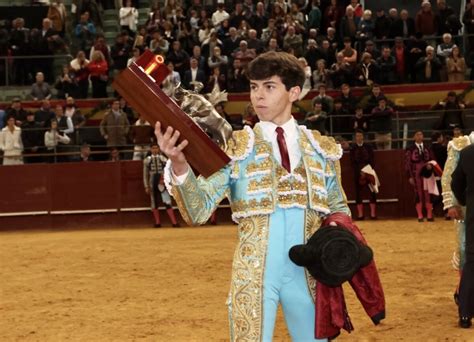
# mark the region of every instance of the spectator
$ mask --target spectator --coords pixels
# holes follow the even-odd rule
[[[423,0],[422,5],[421,3],[421,8],[418,12],[415,18],[415,28],[416,32],[420,32],[424,37],[430,37],[435,36],[438,30],[436,26],[435,14],[433,12],[431,8],[431,3],[427,0]]]
[[[441,64],[440,60],[436,57],[434,52],[434,48],[428,45],[425,50],[426,52],[426,57],[421,57],[416,64],[416,68],[418,72],[417,79],[418,81],[423,83],[438,82],[440,81],[440,74]]]
[[[363,15],[362,20],[360,20],[358,27],[357,36],[358,40],[364,42],[369,39],[373,39],[373,32],[375,28],[375,24],[372,18],[372,12],[369,10],[365,10]]]
[[[50,19],[46,18],[42,20],[42,28],[39,33],[37,45],[38,49],[36,53],[43,56],[50,56],[54,54],[55,42],[59,41],[59,37],[57,32],[52,28],[52,24]],[[38,69],[42,72],[47,82],[51,82],[54,81],[52,72],[53,58],[41,58],[36,61]]]
[[[153,31],[151,40],[149,46],[150,49],[154,54],[167,55],[169,51],[169,42],[165,39],[162,37],[161,33],[158,29],[154,31]]]
[[[415,34],[415,21],[411,18],[410,18],[407,10],[403,9],[400,13],[400,18],[398,19],[391,25],[390,32],[391,37],[401,37],[407,39]]]
[[[66,100],[66,105],[64,111],[64,116],[71,119],[74,129],[74,134],[71,134],[73,143],[77,145],[82,143],[82,130],[86,122],[86,118],[76,106],[75,101],[73,97],[69,96]]]
[[[374,153],[372,147],[364,142],[364,132],[358,129],[355,134],[355,142],[351,144],[350,151],[350,158],[354,173],[355,193],[355,200],[357,208],[357,220],[364,220],[364,212],[362,198],[362,193],[364,189],[369,188],[370,198],[370,219],[376,219],[376,190],[369,186],[370,183],[367,179],[362,169],[369,165],[373,168],[374,166]]]
[[[263,30],[267,25],[268,21],[268,17],[266,12],[264,6],[263,2],[259,1],[256,6],[256,10],[249,19],[250,24],[252,28],[256,30],[258,35],[260,36],[261,35]]]
[[[45,80],[44,74],[42,72],[38,72],[36,75],[36,82],[32,85],[30,93],[31,98],[35,101],[46,99],[50,99],[52,94],[51,93],[49,85]]]
[[[225,71],[227,67],[228,63],[228,59],[227,56],[223,55],[222,56],[221,49],[219,46],[215,46],[212,51],[212,55],[208,58],[208,65],[209,69],[214,69],[212,68],[218,67],[222,70]]]
[[[239,37],[237,33],[237,29],[234,27],[230,27],[229,30],[229,37],[224,40],[223,43],[223,47],[222,49],[223,55],[230,56],[233,54],[233,53],[240,45],[241,38]],[[270,20],[269,23],[270,25]]]
[[[306,96],[311,89],[312,88],[311,83],[312,76],[311,69],[311,68],[304,57],[299,57],[298,60],[301,67],[303,68],[305,76],[305,81],[302,88],[299,98],[302,99]]]
[[[51,105],[49,100],[45,98],[42,102],[41,106],[35,114],[35,119],[34,121],[39,123],[42,127],[49,127],[51,119],[54,118],[54,113],[51,109]]]
[[[392,108],[388,107],[386,98],[383,96],[378,97],[378,106],[373,109],[371,115],[372,120],[371,125],[372,129],[375,133],[375,141],[377,149],[382,150],[390,150],[392,147],[392,118],[393,112]]]
[[[283,39],[283,49],[287,50],[291,49],[293,50],[296,57],[299,57],[303,55],[303,40],[301,35],[300,34],[296,34],[295,27],[293,26],[289,26],[286,34]]]
[[[409,58],[407,49],[404,45],[403,39],[400,37],[395,37],[395,45],[392,51],[392,55],[395,59],[395,77],[396,83],[406,83],[408,79],[408,69],[409,67],[408,62]]]
[[[87,66],[90,75],[90,79],[92,84],[92,98],[104,98],[108,97],[106,88],[108,81],[108,65],[101,51],[95,51],[90,62]]]
[[[207,73],[207,57],[203,56],[201,52],[202,51],[200,46],[199,45],[195,45],[192,50],[192,53],[191,58],[195,58],[198,62],[198,68],[202,70],[206,73]]]
[[[125,113],[130,124],[134,124],[136,120],[134,111],[133,110],[128,104],[125,98],[121,97],[119,98],[120,106],[120,110]]]
[[[145,27],[141,26],[140,26],[136,35],[135,38],[132,49],[132,56],[133,54],[133,48],[137,48],[139,50],[139,54],[143,53],[147,47],[148,47],[151,40],[151,38],[147,31]]]
[[[290,11],[289,13],[294,22],[300,26],[301,27],[306,27],[308,30],[308,28],[306,24],[305,15],[301,12],[298,4],[294,2],[292,2],[290,7]]]
[[[198,38],[200,43],[202,43],[207,39],[210,37],[211,32],[212,28],[210,23],[209,20],[205,20],[202,25],[198,32]]]
[[[138,15],[138,11],[132,4],[132,0],[124,0],[124,6],[120,8],[119,15],[121,30],[127,30],[130,36],[134,38],[137,29]]]
[[[94,160],[93,159],[91,155],[91,149],[89,144],[83,144],[80,149],[80,153],[77,159],[73,161],[85,162],[89,162]]]
[[[154,140],[153,128],[148,121],[146,121],[143,117],[139,116],[138,120],[135,123],[130,130],[130,140],[134,145],[133,160],[144,160],[147,156],[150,146]]]
[[[362,54],[361,62],[356,70],[357,84],[361,86],[369,86],[373,84],[377,75],[379,67],[370,54],[366,52]]]
[[[247,40],[248,48],[251,49],[255,50],[257,54],[259,54],[263,52],[264,48],[262,43],[260,39],[257,38],[257,31],[253,29],[250,29],[248,33],[248,38]]]
[[[10,34],[10,42],[11,52],[14,57],[26,56],[31,52],[29,48],[30,44],[29,39],[30,30],[24,27],[24,18],[18,18],[13,21],[13,28]],[[28,60],[20,58],[13,60],[13,80],[16,85],[25,85],[30,83],[31,75],[29,75],[30,66],[29,65]]]
[[[376,11],[376,17],[374,25],[374,34],[376,39],[379,40],[385,40],[390,37],[392,21],[385,15],[384,9],[380,8]]]
[[[374,42],[371,40],[367,40],[365,43],[365,48],[363,51],[363,53],[368,53],[371,55],[372,59],[377,60],[381,55],[380,51],[376,48]]]
[[[16,118],[13,116],[7,116],[6,123],[6,127],[3,128],[0,133],[0,150],[3,151],[3,165],[18,165],[23,164],[22,153],[23,149],[23,145],[21,137],[21,127],[16,126],[15,122]]]
[[[107,43],[106,42],[105,37],[102,35],[97,35],[96,40],[94,45],[91,49],[89,57],[89,60],[92,60],[92,57],[95,52],[95,51],[99,51],[103,53],[104,58],[107,63],[107,65],[111,65],[112,62],[111,57],[111,50]]]
[[[56,0],[50,4],[47,14],[47,18],[51,19],[53,29],[57,32],[62,36],[64,36],[67,19],[67,13],[66,8],[62,0]]]
[[[270,38],[270,40],[267,47],[265,51],[267,52],[270,51],[280,52],[282,51],[278,44],[278,42],[276,38]]]
[[[379,74],[379,83],[384,84],[394,84],[395,80],[396,60],[395,57],[391,55],[391,50],[389,46],[384,46],[382,49],[382,56],[377,59],[377,63],[380,71]]]
[[[462,22],[464,24],[465,32],[468,36],[468,42],[469,42],[467,51],[474,51],[474,0],[470,0],[466,7],[465,11],[463,15]]]
[[[217,5],[217,9],[212,15],[212,23],[214,27],[218,27],[224,20],[229,19],[230,15],[226,12],[225,8],[224,3],[218,3]]]
[[[339,27],[340,20],[343,16],[343,11],[339,5],[338,6],[337,0],[331,0],[329,5],[325,8],[323,17],[322,26],[322,32],[326,32],[329,27],[331,27],[335,29]]]
[[[193,56],[198,59],[200,68],[204,69],[205,71],[207,58],[210,56],[215,46],[222,47],[223,44],[222,41],[217,38],[217,35],[215,31],[212,31],[210,37],[203,42],[202,47],[202,57],[201,54],[201,46],[197,45],[193,47]],[[199,54],[194,53],[198,50]]]
[[[461,82],[465,80],[466,67],[465,58],[461,55],[459,47],[455,45],[452,49],[450,54],[446,61],[447,72],[448,82]]]
[[[433,105],[433,110],[437,110],[441,112],[440,117],[436,127],[437,130],[442,130],[447,133],[455,127],[462,129],[466,128],[465,124],[466,120],[464,111],[465,105],[462,103],[460,103],[455,92],[451,91],[447,93],[447,98],[443,101],[439,101],[434,107]]]
[[[63,146],[70,143],[70,138],[65,134],[60,134],[58,130],[58,122],[54,119],[50,121],[50,126],[49,130],[44,133],[44,144],[46,148],[47,153],[52,155],[46,160],[51,163],[59,161],[58,160],[56,153],[60,151]]]
[[[220,67],[214,67],[211,71],[211,73],[205,86],[205,92],[208,93],[216,92],[220,92],[226,89],[227,81],[226,77],[226,73],[222,72],[221,71]]]
[[[0,109],[0,129],[2,129],[5,125],[6,116],[5,109],[4,111],[1,107]]]
[[[241,22],[246,19],[243,7],[243,3],[237,2],[235,4],[234,10],[230,16],[229,21],[231,26],[236,28],[240,26]]]
[[[363,133],[367,133],[369,129],[369,122],[368,117],[364,115],[363,111],[363,107],[358,105],[355,110],[355,114],[353,118],[352,119],[352,127],[356,134],[359,131]]]
[[[455,12],[451,7],[446,4],[446,0],[437,0],[437,12],[435,17],[436,23],[438,30],[437,35],[441,36],[445,33],[450,32],[449,30],[452,29],[450,22],[452,16],[456,16]],[[459,31],[460,24],[458,28]]]
[[[308,39],[307,41],[307,45],[306,50],[304,56],[307,61],[313,72],[317,69],[317,61],[321,58],[318,49],[317,43],[315,39]],[[325,64],[326,66],[326,62],[323,60]]]
[[[445,62],[446,58],[450,55],[452,50],[455,45],[453,41],[452,42],[452,37],[450,33],[446,33],[442,35],[443,42],[437,46],[437,55],[441,62]]]
[[[318,52],[321,58],[325,60],[327,66],[332,66],[335,62],[336,64],[336,54],[334,49],[330,44],[330,42],[326,39],[324,39],[321,44],[322,45],[318,48]]]
[[[251,127],[252,129],[255,125],[255,124],[259,122],[259,119],[251,103],[249,103],[245,108],[243,116],[243,123],[244,127],[246,125]]]
[[[349,63],[344,62],[344,55],[340,51],[336,56],[336,62],[331,66],[330,71],[330,75],[333,87],[338,89],[342,84],[347,83],[353,83],[352,69]]]
[[[445,165],[447,158],[447,147],[445,139],[443,133],[438,131],[436,131],[432,133],[431,138],[431,149],[433,153],[434,157],[434,159],[443,170],[444,170]]]
[[[391,28],[393,24],[393,23],[399,19],[398,10],[397,8],[390,8],[389,11],[389,18],[391,22]]]
[[[224,106],[224,102],[218,102],[214,107],[218,114],[220,114],[225,120],[231,124],[233,130],[240,130],[243,128],[242,121],[242,117],[239,115],[240,120],[233,119],[225,110]]]
[[[172,48],[169,52],[167,56],[167,59],[172,62],[173,62],[174,68],[180,75],[183,79],[184,82],[184,77],[185,71],[188,71],[189,61],[190,58],[187,52],[183,50],[179,41],[174,41],[172,44]]]
[[[132,51],[132,56],[128,59],[127,63],[127,67],[131,65],[133,63],[139,58],[141,53],[140,54],[140,49],[136,48],[133,48]]]
[[[101,13],[97,4],[95,0],[83,0],[78,2],[77,8],[76,12],[78,16],[86,12],[88,12],[90,16],[90,18],[96,28],[101,32],[103,31],[103,22]]]
[[[359,2],[359,0],[350,0],[350,2],[351,3],[348,5],[352,7],[354,11],[354,15],[359,18],[362,18],[363,16],[364,10],[362,6]]]
[[[463,132],[461,128],[457,126],[454,126],[452,129],[452,139],[458,138],[462,136],[463,134]]]
[[[171,97],[174,93],[175,87],[179,85],[181,82],[181,78],[178,72],[174,71],[174,66],[172,62],[168,61],[167,62],[166,64],[170,72],[168,75],[162,83],[162,88],[165,94],[166,94]]]
[[[366,113],[371,113],[374,108],[378,106],[378,99],[384,95],[381,90],[381,88],[379,84],[373,83],[371,90],[370,88],[370,93],[365,110]]]
[[[351,114],[355,112],[355,108],[357,103],[357,100],[354,95],[353,95],[350,87],[349,84],[342,84],[341,87],[341,94],[340,99],[342,103],[343,108],[349,113]]]
[[[359,24],[360,18],[355,16],[353,7],[349,5],[349,6],[346,7],[345,16],[341,19],[339,31],[341,41],[347,37],[351,39],[353,42],[356,36],[357,30]]]
[[[256,54],[255,50],[251,49],[248,49],[248,45],[246,41],[245,40],[241,40],[239,44],[239,48],[234,52],[233,57],[235,59],[236,59],[240,60],[241,64],[241,65],[244,69],[248,63],[252,60],[256,58]]]
[[[319,131],[323,135],[327,135],[326,129],[326,125],[327,113],[322,110],[322,104],[320,100],[316,99],[313,103],[313,111],[306,113],[304,123],[309,129]]]
[[[329,71],[326,67],[326,63],[324,59],[321,59],[317,61],[317,67],[315,71],[314,71],[312,75],[313,83],[315,88],[321,84],[325,84],[330,87],[331,87],[332,84]]]
[[[117,34],[115,43],[112,47],[110,53],[112,61],[112,65],[114,69],[119,70],[124,70],[127,66],[127,62],[129,58],[131,50],[131,47],[126,40],[126,36],[123,31],[122,33]]]
[[[312,102],[312,106],[314,107],[314,103],[317,99],[321,102],[322,106],[322,110],[327,113],[332,113],[333,111],[334,99],[330,96],[326,94],[326,90],[327,86],[323,83],[319,83],[321,84],[317,85],[318,95],[313,98]]]
[[[6,118],[13,117],[15,118],[15,124],[20,127],[22,123],[26,120],[28,113],[25,109],[22,108],[22,104],[20,98],[14,98],[9,108],[7,108],[5,112],[5,117],[3,121],[2,119],[2,123],[6,126]]]
[[[27,119],[21,126],[21,138],[25,154],[30,154],[30,156],[25,156],[24,159],[25,163],[37,163],[42,161],[42,158],[35,155],[41,153],[42,149],[44,145],[44,141],[43,134],[44,130],[41,124],[35,121],[35,116],[33,112],[28,112]]]
[[[322,16],[321,11],[319,7],[319,1],[313,0],[312,0],[310,6],[309,4],[310,8],[308,15],[307,28],[309,29],[313,29],[320,30],[322,21]]]
[[[110,110],[105,114],[100,124],[100,130],[101,134],[106,141],[108,147],[117,146],[125,146],[127,141],[126,140],[130,125],[126,115],[123,111],[120,110],[120,101],[117,99],[112,102]]]
[[[350,113],[344,108],[342,102],[340,98],[336,98],[334,101],[334,106],[330,116],[330,121],[331,135],[339,135],[344,132],[347,133],[353,130],[349,127],[346,127],[350,125],[349,116]],[[346,126],[347,121],[349,124]],[[344,134],[347,136],[349,134]]]
[[[183,87],[186,89],[194,90],[196,91],[198,89],[197,84],[200,83],[205,86],[206,81],[206,77],[204,71],[198,67],[198,62],[196,58],[192,57],[190,60],[190,69],[185,71],[183,79]]]
[[[94,43],[96,35],[96,29],[93,23],[88,20],[88,12],[81,14],[79,23],[76,25],[74,33],[78,41],[77,45],[79,50],[86,52],[84,53],[89,53]]]
[[[339,52],[343,54],[344,58],[344,62],[350,65],[352,69],[355,68],[357,61],[357,52],[351,45],[352,43],[350,38],[346,37],[345,39],[344,37],[344,48]]]
[[[260,39],[266,44],[268,44],[269,41],[273,36],[275,32],[278,36],[279,34],[277,27],[275,25],[275,19],[271,18],[268,21],[268,26],[265,27],[262,31]]]
[[[418,71],[416,66],[418,61],[423,57],[427,46],[426,42],[422,37],[421,33],[416,33],[415,37],[411,37],[407,44],[408,56],[408,61],[411,83],[416,83],[421,81],[418,77],[417,73]]]
[[[228,91],[237,93],[249,91],[249,82],[241,63],[241,59],[234,59],[232,67],[228,71],[227,82],[228,80]]]
[[[65,117],[63,105],[57,104],[56,104],[54,112],[54,120],[57,122],[58,126],[58,131],[67,135],[71,137],[74,132],[74,126],[71,118],[66,116]]]
[[[60,99],[64,99],[68,97],[68,96],[72,96],[77,97],[79,92],[78,84],[74,73],[72,69],[70,69],[67,65],[62,67],[62,74],[58,76],[56,80],[55,87],[57,90],[57,97]]]
[[[70,64],[71,70],[74,72],[77,83],[78,89],[78,93],[77,97],[82,99],[87,98],[89,85],[89,70],[88,68],[89,60],[87,60],[84,51],[79,51],[75,59],[72,60]]]
[[[116,147],[111,147],[110,150],[109,154],[108,161],[113,162],[119,162],[121,159],[121,157],[119,149]]]

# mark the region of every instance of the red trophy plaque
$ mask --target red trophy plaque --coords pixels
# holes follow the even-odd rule
[[[116,77],[112,85],[123,98],[153,126],[159,120],[164,130],[170,125],[181,133],[179,141],[186,139],[190,142],[183,152],[191,166],[203,176],[208,177],[226,165],[231,160],[190,117],[168,96],[162,91],[159,85],[167,76],[169,72],[163,57],[146,50],[138,59]]]

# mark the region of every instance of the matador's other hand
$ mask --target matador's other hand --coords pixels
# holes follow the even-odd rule
[[[164,153],[171,161],[174,174],[178,176],[185,174],[189,170],[189,165],[183,152],[184,148],[188,145],[188,141],[184,140],[176,146],[177,142],[180,135],[180,131],[174,130],[170,125],[163,134],[160,122],[156,122],[155,129],[155,133],[159,147],[162,153]]]
[[[453,206],[448,209],[447,213],[450,218],[458,220],[462,220],[463,218],[462,212],[460,207],[458,206]]]

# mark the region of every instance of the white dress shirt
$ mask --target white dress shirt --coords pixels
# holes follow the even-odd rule
[[[284,135],[290,160],[290,165],[292,172],[300,161],[301,153],[298,141],[299,139],[299,135],[296,122],[293,117],[284,124],[280,126],[284,129]],[[276,128],[279,126],[270,121],[261,121],[256,124],[261,128],[263,137],[264,140],[269,142],[272,146],[273,154],[274,158],[281,164],[281,156],[277,140]],[[185,181],[189,171],[182,175],[178,176],[174,175],[171,167],[172,181],[173,184],[180,185]]]
[[[284,131],[284,135],[290,160],[290,165],[292,172],[298,164],[301,157],[301,153],[298,142],[299,136],[296,121],[292,118],[284,124],[280,126]],[[281,156],[277,140],[277,136],[276,129],[279,126],[272,122],[266,121],[261,121],[256,124],[261,128],[264,140],[268,141],[272,144],[273,154],[275,159],[281,164]]]

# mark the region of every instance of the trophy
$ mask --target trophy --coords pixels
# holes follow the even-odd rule
[[[164,63],[164,57],[160,55],[155,55],[147,49],[139,58],[117,76],[112,85],[122,97],[152,125],[159,121],[165,130],[169,125],[181,133],[178,143],[186,138],[189,143],[183,151],[191,166],[204,177],[208,177],[226,165],[231,160],[222,149],[197,125],[193,119],[182,110],[175,101],[163,92],[160,85],[169,74],[169,70]]]

